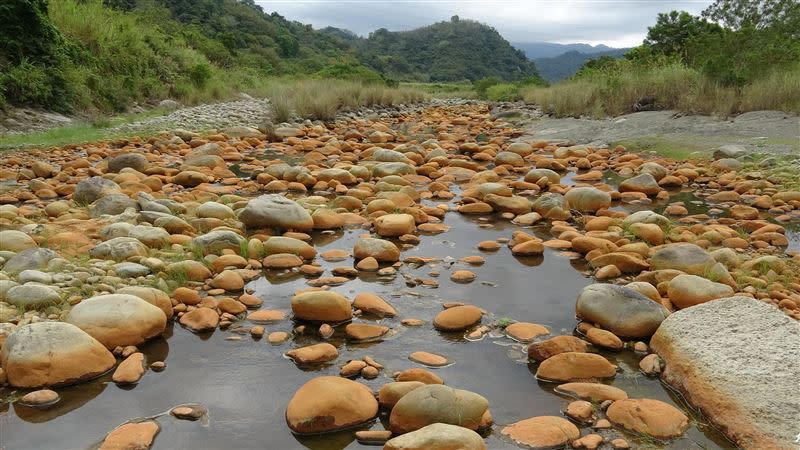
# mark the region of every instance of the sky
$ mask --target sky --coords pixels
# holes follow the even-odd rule
[[[497,0],[493,1],[463,0],[459,1],[407,0],[377,1],[365,0],[353,1],[315,0],[255,0],[267,13],[275,11],[289,19],[312,24],[316,29],[331,26],[347,29],[363,36],[379,28],[385,28],[391,31],[409,30],[443,20],[449,20],[454,14],[463,19],[477,20],[495,28],[510,42],[543,42],[604,44],[614,47],[628,47],[640,45],[647,32],[647,27],[654,23],[657,13],[673,10],[684,10],[697,15],[710,4],[712,0],[676,1],[646,0],[527,0]]]

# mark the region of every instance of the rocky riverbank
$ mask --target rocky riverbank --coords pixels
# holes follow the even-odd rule
[[[178,129],[155,136],[6,154],[0,160],[0,376],[3,398],[13,406],[11,446],[138,447],[210,446],[339,448],[379,443],[390,449],[558,447],[621,449],[646,445],[684,449],[701,440],[704,447],[723,448],[734,445],[708,425],[730,423],[725,414],[688,386],[688,396],[711,420],[698,416],[661,387],[659,377],[672,384],[693,360],[675,359],[673,348],[693,345],[691,339],[673,342],[663,327],[725,297],[743,296],[794,325],[800,317],[800,256],[788,249],[800,214],[800,191],[790,189],[793,180],[768,171],[755,171],[732,154],[719,153],[714,161],[678,161],[629,153],[622,147],[577,146],[531,137],[482,103],[448,102],[417,106],[345,113],[334,123],[305,122],[258,128],[248,121],[208,135]],[[62,437],[58,427],[89,423],[82,433]],[[724,426],[723,432],[741,446],[752,443]],[[789,435],[784,421],[770,429],[779,440]],[[775,344],[773,348],[790,359],[792,348]],[[771,384],[769,372],[749,382]],[[660,336],[656,354],[649,346],[652,335]],[[776,411],[794,411],[776,398]],[[716,361],[698,358],[698,370]]]

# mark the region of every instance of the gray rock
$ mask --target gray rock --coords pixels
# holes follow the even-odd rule
[[[0,251],[20,252],[26,250],[37,247],[36,243],[31,236],[21,231],[8,229],[10,230],[0,230]]]
[[[482,437],[474,431],[460,426],[441,423],[435,423],[406,434],[396,437],[386,442],[383,450],[449,450],[453,449],[466,450],[485,450],[486,446]]]
[[[6,301],[13,305],[27,308],[53,304],[59,302],[61,299],[58,293],[52,288],[43,284],[28,283],[10,288],[6,293]]]
[[[590,323],[596,324],[620,337],[642,338],[651,336],[669,313],[662,305],[629,288],[615,285],[598,283],[587,286],[580,292],[576,304],[576,313],[579,318]]]
[[[96,218],[105,215],[116,215],[121,214],[129,208],[133,208],[135,210],[137,207],[137,202],[126,195],[121,193],[112,193],[102,197],[93,203],[91,209],[91,217]]]
[[[378,178],[391,175],[399,175],[399,176],[416,173],[414,167],[409,164],[396,162],[377,163],[372,169],[372,176]]]
[[[8,290],[13,287],[18,285],[20,284],[16,282],[11,280],[0,280],[0,301],[5,300],[5,296]]]
[[[429,384],[410,391],[399,400],[392,409],[390,417],[390,426],[392,431],[399,434],[416,430],[435,423],[442,423],[460,426],[474,430],[480,426],[483,415],[487,410],[490,402],[482,396],[469,391],[452,388],[448,386],[437,384]]]
[[[660,226],[664,226],[671,223],[669,219],[664,216],[649,210],[643,210],[632,213],[623,220],[622,225],[626,227],[636,223],[645,223],[656,224]]]
[[[120,192],[120,188],[118,184],[111,180],[109,180],[99,176],[95,176],[88,179],[83,180],[78,183],[73,194],[73,200],[78,203],[87,205],[93,203],[105,195],[116,192]]]
[[[603,208],[607,208],[611,206],[611,198],[610,194],[593,187],[578,187],[570,189],[565,195],[565,197],[570,209],[575,209],[582,212],[594,212]]]
[[[27,269],[42,269],[46,268],[49,261],[59,256],[55,251],[44,248],[32,248],[18,253],[9,259],[3,267],[4,272],[11,275],[15,275]]]
[[[137,225],[128,230],[127,236],[138,240],[150,248],[161,248],[165,246],[169,243],[170,235],[164,228],[141,225]]]
[[[196,211],[197,217],[204,218],[215,218],[223,220],[235,217],[234,211],[226,205],[211,201],[208,201],[199,206]]]
[[[116,173],[125,168],[130,168],[142,173],[148,165],[148,161],[146,157],[140,153],[135,153],[131,152],[117,155],[108,159],[108,171]]]
[[[150,269],[143,265],[137,263],[129,262],[122,262],[114,265],[114,270],[118,277],[125,278],[134,278],[147,275],[150,273]]]
[[[71,309],[65,321],[77,326],[99,341],[108,348],[113,348],[117,346],[138,345],[149,339],[162,333],[166,326],[167,315],[158,307],[137,296],[126,294],[109,294],[96,296],[83,300]]]
[[[735,144],[731,144],[720,146],[713,154],[713,158],[716,160],[730,158],[738,158],[748,154],[747,150],[744,146]]]
[[[659,192],[660,188],[654,176],[650,173],[643,173],[619,183],[619,192],[640,192],[650,196],[655,195]]]
[[[775,307],[747,297],[729,297],[691,307],[674,313],[663,322],[651,340],[651,347],[666,363],[662,379],[679,391],[719,429],[726,431],[740,448],[762,448],[795,449],[800,415],[800,397],[795,395],[800,374],[800,323],[788,317]]]
[[[196,237],[191,240],[194,247],[202,249],[205,254],[218,254],[224,249],[230,249],[238,252],[243,244],[247,242],[244,237],[230,230],[215,230],[208,233]]]
[[[240,213],[239,218],[247,228],[277,228],[283,230],[290,229],[298,231],[307,231],[313,228],[313,221],[308,211],[295,202],[279,194],[266,194],[250,200]]]
[[[674,269],[695,275],[704,275],[705,272],[716,263],[713,257],[706,251],[702,248],[694,244],[688,243],[674,243],[662,247],[653,254],[651,258],[651,267],[653,270]]]
[[[119,237],[127,237],[129,232],[134,226],[133,224],[126,222],[118,222],[107,225],[100,230],[100,236],[105,239],[111,239]]]
[[[18,276],[18,281],[23,284],[29,282],[33,282],[41,284],[52,284],[53,278],[50,274],[37,270],[28,269],[21,272]]]
[[[90,249],[90,256],[94,258],[105,259],[112,259],[117,261],[121,261],[133,256],[147,256],[147,247],[142,243],[136,239],[129,237],[117,237],[101,243]]]

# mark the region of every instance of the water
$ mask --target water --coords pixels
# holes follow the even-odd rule
[[[478,341],[467,341],[461,333],[439,333],[429,323],[445,301],[459,301],[476,305],[491,313],[482,320],[487,325],[503,317],[546,325],[553,335],[572,333],[577,322],[573,306],[580,289],[594,281],[583,273],[587,268],[584,259],[572,259],[562,252],[547,249],[541,258],[515,258],[505,246],[494,254],[475,250],[477,242],[509,236],[519,226],[494,218],[489,229],[477,226],[487,222],[450,212],[444,221],[453,228],[447,233],[423,237],[420,245],[404,251],[402,256],[459,257],[480,254],[487,260],[483,266],[437,263],[416,268],[405,266],[399,270],[414,277],[431,278],[430,271],[440,272],[438,288],[409,287],[401,274],[388,281],[370,273],[332,289],[350,298],[363,291],[374,292],[388,300],[399,311],[398,317],[369,322],[385,324],[393,330],[384,341],[354,344],[344,341],[342,324],[330,341],[341,353],[335,362],[312,370],[299,368],[282,355],[291,348],[317,342],[316,336],[301,336],[279,346],[230,330],[219,330],[200,336],[171,323],[164,336],[141,347],[149,361],[164,360],[168,366],[161,374],[150,370],[134,388],[121,388],[110,381],[110,374],[93,381],[57,390],[63,399],[46,411],[5,403],[0,414],[0,447],[12,449],[89,448],[97,445],[108,431],[131,419],[157,415],[180,403],[202,403],[209,408],[209,423],[181,421],[165,414],[156,419],[162,427],[153,448],[236,449],[240,448],[305,449],[363,448],[354,439],[354,430],[311,437],[293,436],[285,422],[285,408],[294,391],[309,379],[321,375],[338,375],[339,368],[348,360],[369,355],[386,367],[376,380],[358,379],[377,391],[395,371],[421,366],[407,359],[412,351],[427,351],[443,355],[456,362],[444,368],[431,368],[451,386],[474,391],[488,398],[495,423],[487,439],[488,448],[519,448],[499,435],[503,426],[532,416],[560,414],[570,400],[553,392],[555,384],[538,381],[534,376],[537,366],[525,362],[525,347],[508,338],[490,335]],[[623,389],[633,398],[655,398],[680,407],[692,416],[692,425],[680,439],[661,443],[612,430],[600,434],[626,437],[633,444],[677,449],[696,448],[710,449],[735,447],[683,404],[682,400],[657,380],[640,374],[637,354],[627,351],[602,353],[621,369],[611,384]],[[262,308],[290,311],[290,298],[296,290],[307,287],[304,277],[271,273],[248,284],[264,302]],[[318,252],[336,248],[351,251],[356,238],[365,230],[351,229],[333,234],[315,234],[314,239]],[[464,268],[474,271],[478,277],[470,284],[457,284],[448,279],[451,271]],[[268,332],[293,330],[294,323],[290,320],[266,326]],[[405,327],[399,322],[407,317],[426,320],[422,327]],[[667,202],[626,208],[662,210]],[[675,193],[673,200],[691,201],[696,199],[689,193]],[[326,262],[318,259],[326,270],[353,262]],[[362,428],[382,429],[383,416]],[[549,237],[546,225],[532,229],[540,237]],[[23,394],[5,390],[3,394],[8,400]],[[225,340],[238,335],[242,340]],[[593,430],[582,428],[583,435]]]

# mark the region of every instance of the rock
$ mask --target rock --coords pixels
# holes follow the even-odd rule
[[[625,228],[637,223],[642,223],[655,224],[661,226],[668,226],[672,222],[664,216],[649,210],[641,210],[643,211],[638,211],[631,214],[623,220],[622,225]]]
[[[130,168],[143,173],[148,164],[148,161],[146,157],[140,153],[129,152],[127,153],[119,154],[108,159],[108,172],[117,173],[126,168]]]
[[[447,386],[435,384],[429,384],[414,389],[402,397],[395,405],[391,412],[390,419],[390,426],[393,433],[401,434],[413,431],[434,423],[442,423],[456,425],[474,430],[478,428],[489,405],[488,400],[478,394],[468,391],[456,389]]]
[[[291,300],[292,310],[296,318],[306,320],[324,322],[339,322],[349,320],[352,316],[352,309],[350,303],[347,298],[335,292],[329,291],[308,291],[294,296]]]
[[[627,179],[620,183],[619,188],[619,192],[640,192],[650,196],[656,195],[661,190],[655,178],[649,173],[642,173],[634,177]]]
[[[607,417],[613,424],[626,430],[659,438],[671,438],[679,436],[688,428],[688,417],[678,409],[666,403],[657,400],[647,399],[626,399],[613,402],[606,411]]]
[[[365,258],[371,257],[380,262],[395,262],[399,260],[400,252],[396,245],[390,241],[382,239],[372,238],[360,238],[355,242],[353,254],[358,261]]]
[[[527,419],[514,423],[502,429],[501,433],[518,443],[537,449],[545,449],[561,447],[581,436],[578,428],[569,421],[560,417],[552,416],[541,416]]]
[[[159,308],[164,312],[168,319],[172,317],[173,314],[172,303],[168,295],[164,292],[158,289],[144,286],[131,286],[119,289],[114,293],[133,295],[138,297]],[[190,291],[193,292],[196,294],[196,291]]]
[[[197,420],[208,414],[208,408],[201,404],[186,404],[184,405],[180,405],[175,407],[170,410],[170,414],[179,419],[193,421]]]
[[[371,340],[379,338],[388,332],[389,328],[385,326],[359,323],[350,323],[345,328],[345,332],[348,338],[355,340]]]
[[[186,260],[169,264],[166,269],[166,273],[183,277],[191,281],[204,281],[211,277],[211,271],[198,261]]]
[[[576,313],[579,318],[588,322],[598,324],[603,328],[621,337],[648,337],[654,333],[663,319],[667,317],[668,311],[660,304],[629,288],[608,284],[594,284],[584,288],[579,295],[576,304]]]
[[[565,220],[570,218],[571,214],[566,199],[561,195],[556,193],[546,192],[538,197],[533,203],[532,206],[533,210],[539,214],[544,218],[552,220]]]
[[[526,198],[518,196],[513,196],[507,197],[494,194],[488,194],[484,196],[484,201],[490,205],[495,212],[507,212],[516,215],[526,214],[531,212],[531,202]]]
[[[247,228],[275,228],[283,230],[305,231],[312,230],[314,223],[310,214],[299,204],[279,194],[266,194],[250,200],[238,216]]]
[[[570,208],[583,212],[595,212],[600,209],[611,207],[611,195],[594,187],[577,187],[569,190],[565,195],[566,200]]]
[[[593,404],[583,400],[577,400],[569,403],[564,411],[564,414],[576,422],[584,424],[593,422],[594,418]]]
[[[642,164],[638,168],[638,173],[648,173],[654,177],[658,181],[667,176],[668,172],[666,168],[659,164],[655,162],[650,161]]]
[[[16,253],[26,250],[38,247],[32,237],[25,233],[15,230],[5,229],[7,230],[0,230],[0,251],[8,251]]]
[[[598,347],[613,350],[620,350],[624,347],[624,343],[615,335],[609,331],[598,328],[591,328],[586,333],[587,340]]]
[[[375,232],[382,237],[395,237],[413,233],[416,229],[415,221],[413,216],[409,214],[387,214],[374,219]]]
[[[383,299],[375,294],[364,292],[357,294],[354,299],[353,308],[360,310],[364,313],[380,317],[394,317],[397,313],[396,309]]]
[[[215,311],[207,307],[201,307],[185,313],[180,319],[180,324],[196,332],[202,332],[216,329],[219,323],[219,314]]]
[[[306,260],[313,259],[317,253],[314,247],[303,241],[289,237],[281,236],[272,236],[264,244],[264,250],[267,255],[278,254],[294,254]]]
[[[536,373],[537,378],[550,381],[566,382],[579,380],[592,379],[613,378],[616,374],[616,367],[610,363],[601,355],[589,353],[567,352],[557,354],[541,362]]]
[[[122,261],[135,256],[147,256],[148,250],[146,246],[135,238],[127,237],[117,237],[98,244],[89,251],[90,257],[101,259],[112,259],[116,261]]]
[[[238,253],[243,245],[247,242],[245,238],[237,233],[229,230],[214,230],[210,232],[192,239],[192,245],[196,248],[202,249],[204,254],[220,254],[225,249],[233,250]]]
[[[470,305],[464,305],[446,309],[437,314],[433,322],[435,328],[442,331],[460,331],[468,328],[481,321],[482,311],[477,307]]]
[[[705,274],[709,267],[713,266],[716,262],[710,254],[700,247],[694,244],[686,243],[674,243],[663,246],[652,255],[651,260],[651,269],[656,270],[675,269],[690,274],[701,276]]]
[[[391,410],[397,402],[405,395],[415,389],[426,385],[427,384],[419,381],[399,381],[397,382],[391,382],[386,384],[381,387],[378,393],[378,399],[380,407],[386,409]]]
[[[131,208],[136,209],[138,205],[137,202],[126,195],[121,193],[109,193],[91,204],[91,217],[96,218],[106,215],[118,215],[124,213],[126,209]]]
[[[771,305],[746,297],[732,297],[712,301],[676,312],[664,321],[651,340],[651,347],[665,363],[662,379],[678,391],[712,423],[741,448],[791,448],[797,433],[797,417],[800,417],[800,404],[795,396],[787,393],[795,392],[800,373],[800,365],[789,362],[800,360],[800,324]]]
[[[234,211],[228,206],[223,204],[211,201],[207,201],[200,205],[195,212],[198,218],[214,218],[222,220],[233,218],[235,215]]]
[[[440,367],[450,364],[447,358],[443,356],[436,354],[428,352],[420,351],[412,352],[409,356],[409,360],[431,367]]]
[[[321,343],[298,348],[286,352],[286,355],[292,359],[297,365],[319,364],[335,360],[338,356],[338,352],[335,346],[328,343]]]
[[[34,308],[44,306],[58,304],[61,300],[60,294],[52,288],[48,286],[40,284],[30,283],[11,287],[5,294],[5,298],[7,302],[15,306],[26,308]]]
[[[241,291],[244,287],[245,283],[242,277],[238,272],[231,270],[224,270],[213,278],[209,283],[210,286],[228,291]]]
[[[156,436],[160,430],[158,423],[152,420],[146,420],[141,422],[123,424],[108,434],[100,445],[98,450],[146,450],[150,449]]]
[[[304,434],[323,433],[356,426],[372,419],[378,413],[378,403],[368,387],[360,383],[344,378],[332,376],[320,376],[312,379],[299,388],[288,403],[286,414],[287,425],[296,433]]]
[[[695,275],[682,274],[670,279],[667,294],[670,301],[676,308],[681,309],[685,308],[716,299],[730,296],[734,294],[733,289],[728,285],[711,281]]]
[[[455,449],[464,450],[485,450],[486,446],[482,437],[474,431],[463,427],[442,423],[435,423],[421,428],[415,431],[394,438],[385,443],[384,450],[451,450]]]
[[[557,336],[547,340],[531,344],[528,348],[528,354],[529,358],[539,362],[543,361],[555,355],[567,352],[586,352],[588,349],[588,345],[585,341],[574,336],[565,335],[563,336]]]
[[[73,307],[66,318],[66,322],[76,325],[110,349],[118,346],[139,345],[147,340],[164,332],[167,318],[161,309],[136,296],[124,294],[109,294],[96,296],[82,301]]]
[[[112,377],[112,381],[118,384],[130,384],[137,383],[144,374],[144,354],[137,352],[128,356],[117,368],[114,372]]]
[[[397,382],[406,381],[418,381],[427,384],[443,384],[443,380],[435,374],[425,369],[417,368],[413,368],[398,372],[395,378]]]
[[[549,330],[542,325],[524,322],[516,322],[506,327],[504,331],[510,337],[521,342],[532,342],[536,337],[549,334]]]
[[[150,269],[146,266],[137,263],[129,262],[124,262],[113,265],[115,275],[123,279],[143,277],[150,273]]]
[[[546,178],[550,184],[556,184],[560,183],[561,176],[556,172],[552,170],[543,168],[533,168],[525,175],[524,180],[531,183],[537,183],[541,178]]]
[[[211,182],[212,178],[203,173],[193,170],[183,170],[172,178],[172,182],[178,185],[189,188],[195,187],[201,184]],[[210,162],[219,161],[219,157],[206,156],[204,157],[199,157]],[[192,161],[188,160],[186,162],[194,163],[199,165],[203,163],[198,158]]]
[[[78,182],[73,193],[72,197],[75,202],[79,204],[88,205],[93,203],[105,195],[112,193],[118,193],[122,190],[119,185],[113,181],[104,178],[99,176],[95,176]]]
[[[3,272],[10,275],[15,275],[25,270],[32,269],[45,269],[50,260],[60,256],[52,250],[44,248],[31,248],[20,252],[11,257],[2,268]]]
[[[629,398],[627,393],[621,389],[611,386],[599,383],[572,382],[563,384],[556,387],[555,391],[561,393],[596,403],[601,403],[607,400],[615,401]]]
[[[37,322],[22,326],[7,337],[0,353],[0,360],[9,384],[18,388],[34,388],[44,386],[60,386],[94,378],[108,371],[116,362],[114,356],[98,341],[74,325],[61,322]]]
[[[128,237],[134,238],[150,248],[160,249],[169,244],[170,234],[164,229],[159,227],[145,226],[139,225],[131,228],[128,232]]]
[[[363,430],[355,432],[356,439],[359,443],[369,445],[381,445],[391,438],[392,433],[387,430]]]
[[[742,145],[732,144],[720,146],[717,150],[714,151],[713,156],[714,160],[729,158],[738,158],[745,155],[749,153],[747,149]]]
[[[60,398],[57,392],[47,389],[42,389],[34,391],[25,394],[18,402],[26,406],[35,407],[43,407],[55,404]]]

